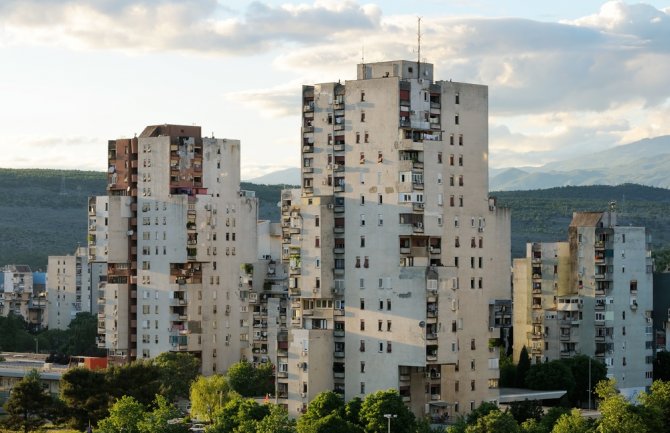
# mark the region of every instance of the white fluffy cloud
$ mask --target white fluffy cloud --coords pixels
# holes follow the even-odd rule
[[[544,22],[525,19],[431,16],[423,19],[422,57],[436,65],[436,78],[485,84],[489,86],[491,121],[491,163],[497,166],[545,163],[588,149],[592,151],[649,136],[670,133],[666,120],[670,110],[670,11],[643,4],[630,5],[619,0],[611,0],[591,15],[570,21]],[[275,6],[258,1],[236,12],[214,0],[8,0],[0,2],[0,44],[39,44],[130,51],[184,51],[216,56],[253,56],[264,53],[272,62],[267,71],[280,71],[283,83],[269,80],[257,89],[228,92],[227,99],[260,108],[263,113],[276,117],[295,116],[298,111],[300,84],[351,79],[364,51],[366,62],[416,57],[416,16],[385,15],[380,7],[351,0],[306,3]]]

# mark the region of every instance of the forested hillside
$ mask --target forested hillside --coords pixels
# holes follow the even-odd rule
[[[45,269],[48,255],[71,254],[79,243],[85,244],[87,223],[87,196],[105,194],[105,173],[76,171],[0,169],[0,266],[8,263],[27,264],[34,269]],[[524,254],[525,242],[566,240],[567,228],[574,210],[605,210],[611,201],[616,201],[621,224],[645,225],[652,235],[655,248],[670,248],[670,190],[629,184],[618,186],[565,187],[531,191],[508,191],[491,193],[498,197],[499,204],[512,209],[512,248],[514,257]],[[260,201],[259,218],[278,221],[281,185],[259,185],[242,182],[242,189],[255,191]]]

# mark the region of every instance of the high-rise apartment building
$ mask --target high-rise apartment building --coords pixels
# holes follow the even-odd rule
[[[643,227],[620,226],[616,225],[616,212],[576,212],[570,225],[567,242],[528,244],[526,258],[514,260],[514,356],[516,361],[524,344],[532,360],[536,363],[584,354],[600,360],[607,366],[609,376],[615,378],[622,392],[629,396],[642,391],[652,383],[653,328],[652,323],[653,295],[652,264],[648,237]]]
[[[433,64],[393,61],[358,65],[357,80],[303,86],[301,143],[302,189],[285,191],[282,196],[283,258],[289,267],[290,327],[287,352],[281,352],[279,371],[286,370],[278,379],[278,396],[292,414],[300,413],[317,393],[333,389],[349,399],[382,389],[395,388],[416,414],[437,417],[465,414],[483,402],[498,399],[498,344],[505,311],[510,295],[510,214],[488,197],[488,95],[487,86],[433,80]]]
[[[42,329],[46,324],[46,305],[47,305],[43,288],[38,288],[34,282],[34,278],[38,273],[33,273],[30,267],[26,265],[5,265],[0,270],[0,315],[5,317],[11,314],[23,317],[26,321],[31,330],[38,331]]]
[[[91,312],[92,288],[91,284],[92,278],[92,266],[97,269],[94,273],[99,274],[103,264],[92,264],[90,267],[88,261],[89,255],[86,247],[78,247],[73,255],[53,256],[48,256],[47,281],[47,313],[49,329],[67,329],[72,319],[80,312]]]
[[[168,351],[184,351],[192,353],[201,359],[203,373],[221,372],[232,363],[251,356],[249,344],[240,333],[241,326],[248,317],[248,299],[240,295],[240,265],[256,261],[256,234],[257,202],[252,192],[240,191],[240,143],[236,140],[202,137],[200,126],[166,125],[148,126],[137,138],[108,141],[108,197],[89,199],[89,235],[91,260],[107,262],[106,280],[101,279],[99,289],[99,345],[108,349],[111,362],[153,357]]]

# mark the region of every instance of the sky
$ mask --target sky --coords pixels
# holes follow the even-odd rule
[[[643,2],[580,0],[543,1],[513,0],[334,1],[214,0],[0,0],[0,167],[106,170],[106,140],[138,135],[146,125],[168,123],[202,125],[203,134],[242,140],[242,178],[249,179],[275,170],[299,166],[300,85],[356,78],[356,63],[417,58],[417,17],[421,17],[421,60],[435,64],[435,78],[489,85],[489,160],[493,168],[532,166],[588,154],[644,138],[670,134],[670,1],[647,0]]]

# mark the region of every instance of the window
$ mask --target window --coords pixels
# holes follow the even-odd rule
[[[450,134],[450,145],[454,145],[454,134]]]
[[[390,311],[391,309],[391,299],[388,299],[386,300],[387,304],[387,310]]]
[[[471,391],[475,391],[475,380],[471,380]]]
[[[320,219],[319,216],[316,216],[315,219],[315,227],[319,227],[320,223]]]
[[[362,395],[366,394],[365,389],[365,382],[361,382],[360,385],[360,394]]]
[[[459,134],[459,146],[463,146],[464,139],[463,138],[463,134]]]
[[[457,92],[455,95],[455,104],[460,104],[460,94]]]
[[[365,373],[365,361],[361,361],[360,364],[360,371],[361,373]]]
[[[442,152],[438,152],[437,157],[438,164],[442,164]]]
[[[383,196],[382,194],[378,194],[378,203],[379,205],[383,204]]]
[[[362,214],[360,216],[360,224],[361,226],[365,226],[365,216],[366,215]]]
[[[365,197],[362,193],[360,196],[360,204],[361,206],[365,205]]]
[[[383,331],[383,322],[382,320],[378,320],[378,331],[381,332]]]
[[[360,329],[361,331],[365,331],[365,323],[364,319],[361,319],[360,322]]]
[[[389,332],[393,331],[392,330],[392,322],[391,320],[387,320],[387,327],[386,331]]]
[[[360,239],[360,247],[363,248],[365,247],[365,236],[361,236]]]
[[[364,298],[360,298],[360,308],[361,310],[365,310],[365,300]]]
[[[392,343],[391,341],[387,341],[387,353],[392,353]]]
[[[316,236],[315,239],[315,246],[316,248],[320,248],[320,237]]]
[[[383,226],[383,216],[382,214],[378,214],[378,226]]]
[[[459,178],[459,183],[458,181],[459,186],[464,186],[464,179],[463,175],[460,175]]]
[[[459,166],[463,166],[463,155],[459,155],[458,160],[458,164]]]
[[[454,118],[455,125],[459,125],[460,118],[459,114],[456,114]]]
[[[360,133],[358,132],[356,132],[356,135],[355,140],[358,145],[360,142]]]
[[[365,100],[365,91],[361,91],[361,102],[364,102]]]
[[[383,352],[383,342],[379,341],[381,342],[378,342],[378,350],[379,352]]]
[[[365,122],[365,118],[366,116],[364,111],[361,111],[361,122]]]
[[[365,340],[360,340],[359,351],[361,352],[365,352]]]
[[[369,133],[366,131],[364,134],[364,142],[367,143],[369,142]]]

